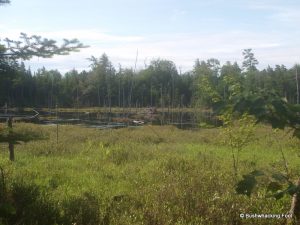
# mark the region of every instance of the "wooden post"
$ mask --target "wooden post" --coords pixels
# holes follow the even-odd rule
[[[11,141],[12,135],[12,131],[13,133],[12,128],[13,128],[12,123],[13,117],[9,117],[7,121],[7,125],[9,130],[9,144],[8,142],[9,146],[9,159],[12,161],[14,161],[15,157],[14,156],[14,143],[12,139]]]

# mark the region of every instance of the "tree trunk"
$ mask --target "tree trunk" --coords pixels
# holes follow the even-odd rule
[[[300,185],[300,177],[297,182],[298,192],[293,195],[292,202],[291,206],[290,213],[293,217],[293,219],[292,223],[289,223],[287,224],[300,225],[300,195],[299,191]]]

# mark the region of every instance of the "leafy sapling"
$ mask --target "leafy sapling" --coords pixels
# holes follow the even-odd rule
[[[223,122],[222,134],[224,139],[222,140],[226,145],[230,146],[231,150],[233,163],[233,168],[235,177],[236,179],[238,175],[239,155],[242,149],[254,141],[255,137],[255,121],[254,117],[246,113],[239,117],[235,119],[235,115],[230,113],[226,113],[219,117]]]

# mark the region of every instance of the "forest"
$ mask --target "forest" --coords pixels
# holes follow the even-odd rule
[[[24,63],[12,59],[1,61],[0,78],[0,106],[6,103],[11,107],[40,107],[53,108],[57,105],[61,107],[135,107],[192,107],[200,104],[205,107],[210,108],[213,102],[220,101],[226,101],[230,96],[233,89],[241,89],[241,91],[252,92],[265,89],[272,90],[291,104],[299,103],[299,96],[297,72],[298,64],[291,68],[281,65],[277,65],[273,68],[269,66],[261,70],[257,69],[258,62],[251,49],[246,49],[241,52],[244,58],[243,64],[239,65],[235,62],[227,62],[222,65],[218,59],[195,60],[194,69],[181,74],[173,62],[165,59],[156,59],[139,71],[131,68],[114,67],[105,53],[98,58],[91,56],[90,61],[90,70],[78,72],[75,69],[63,74],[56,70],[39,69],[34,73],[25,67]]]

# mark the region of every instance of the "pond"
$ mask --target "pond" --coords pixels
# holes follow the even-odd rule
[[[198,128],[200,123],[208,124],[213,126],[217,126],[219,122],[213,114],[206,111],[206,112],[200,114],[196,113],[191,110],[171,110],[159,111],[153,108],[148,109],[142,109],[127,111],[110,112],[100,111],[97,112],[72,110],[63,111],[61,110],[57,112],[49,110],[41,109],[35,110],[39,113],[38,118],[28,120],[39,124],[49,125],[60,124],[69,124],[101,129],[105,129],[129,127],[137,127],[149,124],[154,125],[172,125],[182,129],[194,129]],[[20,118],[21,120],[25,117],[29,118],[36,114],[32,111],[26,110],[12,110],[4,112],[0,110],[0,120],[5,121],[9,115],[14,115],[15,118]]]

